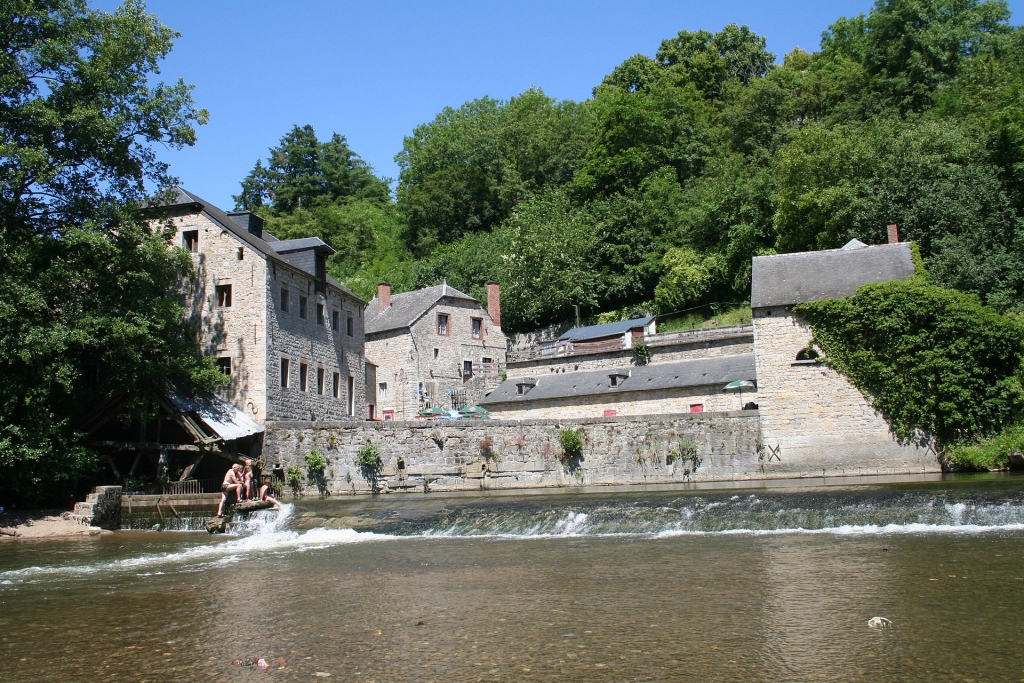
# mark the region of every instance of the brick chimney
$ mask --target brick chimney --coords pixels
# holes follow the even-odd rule
[[[378,312],[381,313],[391,306],[391,284],[384,282],[378,284],[377,296],[378,302]]]
[[[887,226],[888,234],[888,244],[894,244],[899,242],[898,228],[897,224],[894,223]]]
[[[500,288],[498,283],[492,281],[487,283],[487,309],[489,314],[492,319],[495,326],[501,328]]]

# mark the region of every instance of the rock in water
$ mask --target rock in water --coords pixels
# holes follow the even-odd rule
[[[256,510],[267,509],[274,506],[268,501],[245,501],[234,506],[235,512],[250,512]]]
[[[228,519],[225,517],[212,517],[206,521],[205,526],[208,532],[212,534],[217,533],[224,533],[227,531],[228,523]]]
[[[888,619],[884,617],[879,617],[878,616],[871,618],[868,622],[868,626],[871,628],[887,628],[892,626],[892,622]]]

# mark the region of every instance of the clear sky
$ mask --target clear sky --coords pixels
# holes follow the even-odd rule
[[[160,153],[186,188],[228,210],[241,180],[293,124],[312,124],[323,141],[335,131],[346,136],[351,147],[385,177],[399,176],[394,157],[415,126],[433,119],[441,109],[484,96],[505,100],[535,85],[554,98],[581,100],[619,63],[637,52],[653,56],[660,42],[683,29],[717,31],[729,23],[745,24],[767,39],[768,47],[779,58],[797,45],[809,51],[818,49],[821,32],[837,18],[869,11],[871,0],[652,1],[636,2],[533,0],[522,2],[379,2],[232,0],[149,0],[146,7],[182,35],[162,67],[163,80],[194,83],[197,104],[210,110],[210,123],[198,129],[198,144],[184,151]],[[113,0],[95,0],[95,6],[112,11],[119,3]],[[1013,0],[1011,10],[1024,6],[1024,0]]]

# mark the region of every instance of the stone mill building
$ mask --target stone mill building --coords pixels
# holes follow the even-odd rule
[[[390,284],[379,284],[377,296],[367,306],[365,325],[367,363],[372,364],[368,373],[368,396],[373,409],[368,409],[370,417],[387,421],[411,419],[427,408],[456,409],[478,404],[499,382],[505,364],[507,341],[501,329],[499,285],[492,282],[487,284],[487,309],[476,299],[446,284],[393,295]]]
[[[231,378],[222,395],[259,423],[280,420],[339,420],[365,414],[365,364],[363,352],[364,301],[326,273],[326,260],[335,250],[318,238],[282,240],[263,230],[263,218],[248,212],[227,213],[192,193],[176,187],[173,199],[148,209],[154,220],[169,221],[175,230],[174,243],[193,255],[196,275],[181,285],[180,291],[186,314],[199,330],[203,352],[216,358],[222,372]]]

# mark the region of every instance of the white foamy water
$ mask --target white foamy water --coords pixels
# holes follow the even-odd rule
[[[179,570],[205,566],[222,566],[251,558],[255,555],[302,551],[344,544],[384,540],[397,537],[367,532],[358,532],[351,529],[333,529],[317,528],[302,533],[283,529],[295,507],[287,503],[275,514],[270,509],[251,516],[244,523],[233,525],[233,530],[240,528],[246,535],[220,543],[199,545],[173,552],[150,554],[113,561],[79,565],[35,566],[0,573],[0,583],[11,583],[48,577],[70,577],[109,572],[135,572],[142,576],[161,573],[150,570],[160,567],[175,567]]]

